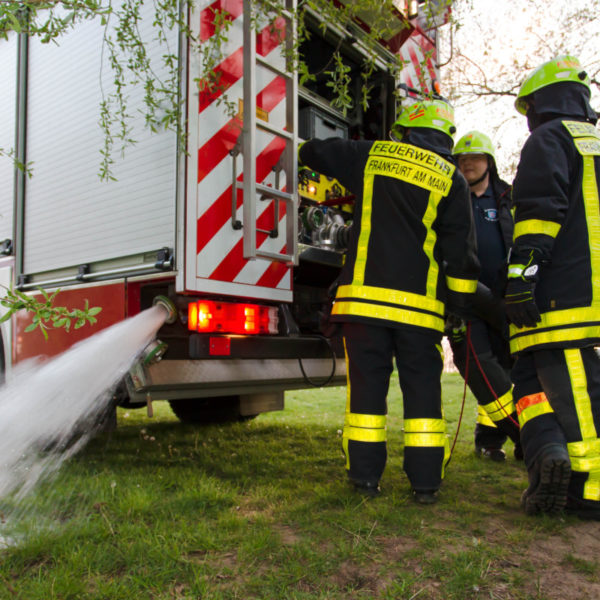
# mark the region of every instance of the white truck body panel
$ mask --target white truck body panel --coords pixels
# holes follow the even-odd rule
[[[16,88],[17,48],[17,35],[9,31],[8,40],[0,39],[0,131],[2,135],[0,146],[7,153],[12,149],[15,141],[16,107]],[[0,241],[13,238],[14,171],[13,162],[8,156],[0,156]]]
[[[103,134],[98,125],[101,98],[112,91],[112,73],[102,49],[103,30],[98,19],[81,23],[61,38],[60,44],[42,44],[36,39],[30,39],[29,54],[27,148],[28,160],[33,162],[34,176],[27,181],[24,243],[24,273],[31,274],[153,251],[162,247],[175,247],[177,136],[169,130],[151,134],[144,126],[142,85],[129,95],[128,113],[135,116],[131,137],[138,142],[126,150],[126,161],[115,157],[114,174],[118,181],[101,181],[98,177]],[[149,46],[155,60],[166,51],[163,45],[154,43]],[[179,34],[175,31],[168,31],[170,49],[177,49]],[[151,36],[151,17],[142,22],[142,35]],[[145,2],[141,10],[148,12],[154,5]]]

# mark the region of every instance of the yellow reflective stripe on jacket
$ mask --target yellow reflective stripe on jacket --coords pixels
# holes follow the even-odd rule
[[[511,338],[510,343],[510,349],[512,353],[518,352],[537,345],[566,342],[590,338],[600,338],[600,323],[583,327],[575,327],[558,329],[544,332],[539,332]],[[521,331],[511,324],[510,329],[511,336]]]
[[[402,307],[414,308],[418,308],[439,314],[441,317],[444,313],[444,304],[440,301],[436,299],[409,292],[363,285],[342,285],[337,289],[336,298],[342,298],[359,299],[398,305]]]
[[[584,202],[588,232],[588,238],[590,250],[592,293],[592,306],[600,307],[600,214],[598,188],[595,171],[594,160],[594,156],[583,156],[583,170],[582,191]]]
[[[449,290],[457,292],[468,293],[475,293],[477,286],[477,280],[462,279],[446,276],[446,283]]]
[[[598,139],[589,138],[585,139],[575,139],[575,145],[580,154],[587,156],[600,155],[600,142]]]
[[[411,163],[411,164],[425,168],[434,172],[439,175],[451,178],[456,168],[456,166],[432,151],[401,142],[376,141],[371,148],[369,154],[372,156],[384,157]]]
[[[510,415],[516,410],[513,402],[512,389],[510,390],[490,403],[482,406],[492,421],[496,422],[508,417]]]
[[[369,241],[371,232],[372,202],[374,177],[371,175],[365,175],[363,183],[363,199],[360,226],[360,232],[356,252],[353,279],[353,284],[363,284],[364,280]]]
[[[426,287],[426,296],[435,298],[437,293],[437,287],[439,272],[439,266],[434,257],[433,252],[437,238],[437,235],[432,226],[437,216],[438,206],[442,198],[441,194],[431,192],[429,196],[426,210],[423,217],[423,223],[427,232],[423,247],[423,249],[429,261],[429,267],[427,272]]]
[[[370,156],[365,167],[365,174],[391,177],[420,187],[426,189],[431,192],[441,193],[445,196],[449,194],[452,184],[452,179],[443,175],[436,171],[409,163],[398,158],[388,159],[375,156]]]
[[[342,301],[336,301],[333,306],[332,311],[332,315],[351,315],[374,318],[433,329],[437,331],[443,332],[444,328],[444,322],[442,318],[424,313],[420,313],[409,309],[402,309],[376,304],[371,304],[362,302]]]
[[[481,405],[477,405],[477,415],[476,422],[482,425],[489,427],[496,428],[495,424],[489,417],[486,412]]]
[[[600,148],[597,143],[600,138],[600,133],[593,124],[574,121],[562,121],[564,125],[573,137],[575,145],[583,160],[582,193],[583,197],[590,250],[590,258],[592,274],[591,278],[592,288],[592,306],[600,306],[600,213],[598,189],[598,183],[596,177],[594,156],[600,156]]]
[[[519,329],[514,325],[510,324],[510,348],[512,353],[523,350],[533,345],[600,337],[600,306],[589,306],[585,307],[552,311],[541,314],[541,321],[537,327],[531,328],[526,327]],[[553,328],[547,332],[543,330]]]
[[[518,416],[519,424],[521,428],[529,421],[536,417],[546,414],[554,412],[544,392],[533,394],[520,398],[516,405],[516,409]]]
[[[578,121],[573,121],[563,120],[562,122],[565,127],[574,138],[585,137],[597,138],[600,139],[600,133],[596,127],[590,123],[586,122]]]
[[[598,458],[597,433],[593,417],[586,376],[580,349],[566,349],[565,354],[566,362],[569,373],[574,401],[582,439],[587,444],[576,447],[579,451],[583,447],[586,451],[586,459],[590,465],[594,458]],[[588,478],[584,485],[583,498],[590,500],[600,500],[600,471],[596,468],[585,469],[589,474]],[[581,466],[585,463],[581,461],[575,466]]]
[[[514,238],[515,240],[520,236],[528,234],[544,234],[554,238],[559,232],[561,225],[554,222],[534,219],[530,219],[515,223],[514,230]]]
[[[593,297],[592,306],[597,306],[600,302],[600,214],[598,188],[595,171],[594,156],[600,156],[600,147],[598,143],[600,133],[595,126],[589,123],[574,121],[564,121],[562,122],[574,139],[574,143],[583,160],[582,193],[583,197],[590,250],[590,256],[592,275],[592,291]]]

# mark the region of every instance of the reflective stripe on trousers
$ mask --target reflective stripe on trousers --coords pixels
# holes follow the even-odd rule
[[[600,360],[593,348],[538,351],[519,356],[514,370],[515,390],[520,396],[517,406],[527,467],[532,467],[536,454],[546,443],[565,443],[571,461],[572,479],[569,492],[574,498],[592,501],[600,501],[600,440],[598,436],[600,421]]]

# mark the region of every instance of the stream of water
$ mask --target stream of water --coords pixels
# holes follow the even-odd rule
[[[114,387],[124,376],[137,356],[154,337],[167,316],[164,307],[155,306],[131,318],[110,327],[77,344],[57,357],[43,362],[35,359],[20,365],[13,372],[9,380],[0,390],[0,500],[9,496],[17,501],[29,493],[39,482],[58,470],[62,463],[83,447],[93,433],[89,424],[96,422],[106,411],[112,398]]]

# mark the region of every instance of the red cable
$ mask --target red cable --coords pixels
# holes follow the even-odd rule
[[[460,413],[455,436],[450,452],[449,456],[444,468],[446,468],[450,462],[458,437],[462,421],[466,397],[469,366],[469,358],[468,345],[467,347],[467,351],[464,382],[463,394]],[[470,343],[470,322],[467,322],[467,339]]]
[[[473,356],[480,372],[488,388],[492,394],[495,400],[498,400],[498,397],[490,383],[480,363],[472,343],[470,336],[470,322],[467,326],[467,364],[468,366],[469,350],[473,353]],[[504,406],[499,406],[504,413],[510,420],[514,424],[519,428],[519,423],[513,419],[511,415],[507,413],[507,412]],[[467,371],[465,368],[465,382],[467,379]]]

